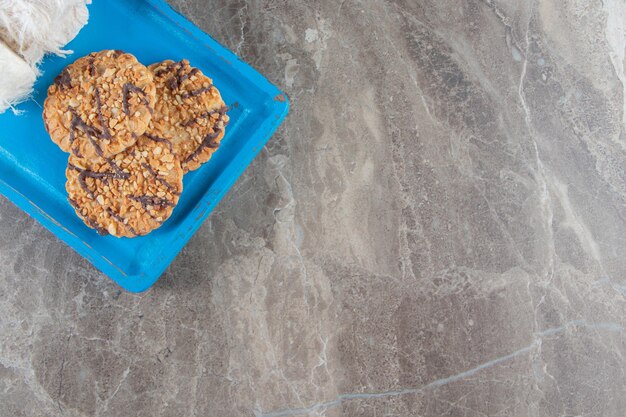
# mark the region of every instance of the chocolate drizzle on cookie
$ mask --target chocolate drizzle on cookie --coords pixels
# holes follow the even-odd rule
[[[176,73],[171,79],[166,82],[166,85],[173,91],[180,89],[184,81],[200,72],[200,70],[196,68],[191,69],[188,73],[184,74],[183,73],[187,65],[182,61],[177,64],[178,66]],[[188,94],[187,92],[182,94]]]
[[[190,127],[197,123],[199,120],[209,118],[212,114],[208,112],[203,112],[203,113],[196,117],[180,124],[183,127]]]
[[[176,91],[178,88],[177,79],[174,77],[170,79],[165,83],[168,88],[173,91]]]
[[[74,109],[70,106],[67,110],[71,113],[72,117],[69,130],[70,130],[69,139],[71,145],[75,139],[75,130],[78,129],[82,130],[94,148],[98,156],[103,156],[102,150],[96,141],[96,139],[100,138],[102,134],[99,130],[94,127],[89,125],[78,115]],[[77,155],[75,156],[80,156],[77,149],[73,149],[73,152]]]
[[[186,65],[184,61],[180,61],[180,62],[168,65],[166,72],[170,72],[172,69],[177,68],[173,77],[166,81],[166,85],[170,90],[175,91],[181,87],[182,83],[189,75],[183,73]]]
[[[153,196],[143,195],[145,196],[140,196],[126,195],[130,200],[138,202],[149,212],[149,207],[158,208],[171,207],[175,207],[174,203],[166,199]]]
[[[155,76],[160,77],[168,73],[174,68],[181,64],[183,62],[181,61],[179,62],[173,62],[169,64],[164,68],[162,68],[158,70],[154,73]]]
[[[94,200],[95,196],[86,183],[86,179],[89,178],[96,180],[100,180],[108,184],[108,179],[113,179],[124,180],[129,178],[130,174],[126,173],[113,161],[109,159],[105,159],[115,172],[97,172],[90,170],[80,168],[68,162],[68,168],[76,171],[79,173],[78,180],[81,187],[89,196]]]
[[[192,160],[202,152],[206,148],[212,148],[214,149],[219,147],[219,143],[214,140],[221,134],[221,130],[219,129],[205,136],[200,144],[193,153],[191,153],[186,159],[185,157],[184,163],[190,162]]]
[[[115,212],[112,208],[108,207],[107,206],[106,211],[110,216],[121,224],[125,227],[135,236],[139,236],[139,235],[131,225],[126,222],[128,221],[121,216],[116,213]]]
[[[193,68],[190,72],[179,77],[179,84],[181,84],[187,79],[199,73],[201,71],[197,68]]]
[[[94,62],[95,58],[94,59],[93,55],[89,61],[89,73],[92,77],[96,75],[96,71]]]
[[[96,103],[96,111],[101,125],[102,131],[100,138],[105,139],[111,139],[112,137],[108,129],[106,121],[102,111],[102,106],[100,93],[100,89],[96,86],[94,90],[94,95]]]
[[[210,91],[213,87],[213,85],[208,85],[210,86],[200,88],[189,92],[183,92],[181,95],[181,99],[185,99],[198,96],[206,92]]]
[[[113,178],[118,179],[125,180],[129,178],[130,178],[130,174],[126,172],[123,171],[115,162],[115,161],[109,158],[104,158],[107,162],[115,172],[116,176]]]
[[[171,91],[175,92],[181,88],[184,81],[201,72],[198,68],[192,68],[189,72],[185,73],[183,72],[189,67],[189,63],[183,60],[178,62],[168,64],[165,68],[162,68],[154,72],[155,77],[160,77],[171,72],[176,69],[172,77],[167,80],[165,84]],[[185,99],[198,96],[206,92],[211,91],[213,84],[190,91],[181,91],[180,98]]]
[[[72,81],[71,76],[67,68],[66,68],[54,79],[54,83],[59,89],[63,90],[66,88],[72,88],[71,81]]]
[[[171,153],[173,150],[173,146],[171,141],[148,133],[144,133],[144,136],[153,141],[166,144]]]
[[[176,195],[180,195],[180,192],[177,191],[176,187],[173,186],[164,179],[160,177],[156,171],[148,164],[144,162],[144,163],[141,164],[143,168],[147,170],[155,179],[163,185],[174,194]]]
[[[78,178],[81,188],[88,194],[90,198],[95,199],[95,194],[91,191],[87,185],[86,180],[87,178],[91,178],[95,180],[99,179],[99,180],[111,178],[115,178],[115,174],[109,172],[99,173],[87,170],[82,170],[79,174]]]
[[[104,236],[109,235],[109,232],[96,223],[93,219],[88,216],[82,214],[80,206],[72,199],[68,197],[68,202],[73,206],[77,213],[79,213],[81,218],[83,218],[88,225],[89,226],[97,231],[99,235]]]
[[[82,214],[81,207],[77,204],[75,200],[68,198],[68,201],[80,215],[87,223],[90,227],[94,229],[102,236],[106,236],[110,234],[106,229],[102,227],[94,220],[90,216]],[[127,224],[126,220],[115,212],[112,208],[106,207],[105,211],[114,219],[125,227],[135,236],[140,236],[131,225]]]
[[[220,135],[223,130],[224,129],[217,126],[222,122],[223,122],[224,116],[228,109],[225,105],[216,112],[211,113],[211,116],[216,113],[220,115],[219,116],[215,123],[214,132],[209,134],[204,137],[202,141],[193,153],[188,156],[182,163],[188,163],[201,153],[205,148],[212,148],[214,149],[219,147],[219,142],[214,141]]]
[[[129,97],[130,93],[136,93],[141,103],[147,106],[150,112],[152,113],[152,109],[150,106],[150,102],[144,90],[138,87],[131,83],[126,83],[123,87],[123,110],[126,115],[130,117],[130,106]]]
[[[181,127],[188,127],[192,126],[202,119],[212,118],[217,116],[219,120],[223,119],[221,116],[225,115],[228,110],[228,106],[222,106],[219,110],[211,112],[203,112],[198,116],[186,122],[181,123]]]

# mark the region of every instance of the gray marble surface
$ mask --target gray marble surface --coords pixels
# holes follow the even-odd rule
[[[626,6],[623,0],[364,0],[322,1],[234,0],[230,1],[174,0],[173,5],[284,89],[292,100],[292,111],[283,126],[154,288],[140,295],[124,293],[53,236],[3,198],[0,207],[0,416],[259,416],[624,416],[626,412],[626,76],[624,72]]]

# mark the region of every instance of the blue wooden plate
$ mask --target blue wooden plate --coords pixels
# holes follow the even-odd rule
[[[163,0],[95,0],[90,7],[90,21],[68,46],[74,53],[67,58],[51,57],[45,60],[41,68],[44,74],[36,83],[34,99],[19,106],[23,114],[17,117],[9,111],[0,116],[0,192],[128,291],[137,292],[145,290],[155,282],[273,134],[288,112],[288,102],[283,94],[260,74],[172,9]],[[132,239],[99,236],[94,230],[85,226],[68,203],[65,188],[65,171],[68,155],[51,142],[45,130],[41,115],[47,89],[55,77],[66,65],[91,52],[105,49],[121,49],[133,54],[145,65],[166,59],[179,60],[185,58],[214,80],[230,110],[230,123],[220,148],[208,163],[198,170],[185,176],[183,194],[171,218],[159,229],[146,236]]]

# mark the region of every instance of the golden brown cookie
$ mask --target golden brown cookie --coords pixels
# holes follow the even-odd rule
[[[152,73],[132,55],[121,51],[106,50],[93,53],[76,61],[63,70],[48,89],[48,96],[45,101],[43,115],[46,128],[52,139],[64,151],[71,152],[76,156],[88,159],[100,157],[109,157],[123,151],[134,144],[139,136],[145,132],[151,119],[155,100],[155,87]]]
[[[168,60],[148,66],[154,75],[154,80],[156,85],[157,99],[152,120],[146,133],[153,137],[170,142],[173,151],[181,161],[184,172],[195,170],[210,159],[212,154],[216,151],[225,132],[225,128],[229,120],[226,106],[218,90],[213,84],[211,79],[202,74],[199,69],[191,67],[187,60],[176,62]]]
[[[110,158],[85,159],[70,155],[68,162],[66,188],[69,202],[87,225],[104,235],[109,234],[118,237],[132,237],[144,235],[157,228],[170,216],[179,199],[183,186],[182,182],[183,172],[180,163],[165,144],[142,136],[134,145],[123,152]]]

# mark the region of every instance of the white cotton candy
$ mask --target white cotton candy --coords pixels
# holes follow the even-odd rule
[[[5,41],[0,47],[0,61],[3,71],[0,81],[0,114],[8,108],[26,99],[32,90],[36,78],[39,74],[37,66],[47,53],[51,53],[63,56],[72,52],[61,49],[73,39],[87,22],[88,18],[88,11],[86,5],[91,3],[91,0],[0,0],[0,42]],[[19,58],[15,53],[23,58]]]
[[[33,85],[36,79],[36,74],[33,68],[11,50],[7,45],[0,41],[0,68],[2,68],[2,75],[0,78],[0,113],[27,99],[32,90]]]
[[[14,47],[16,52],[23,57],[31,66],[35,66],[47,52],[62,55],[66,53],[62,48],[74,38],[78,32],[86,23],[88,19],[88,11],[86,6],[92,0],[0,0],[0,35],[8,45]]]

